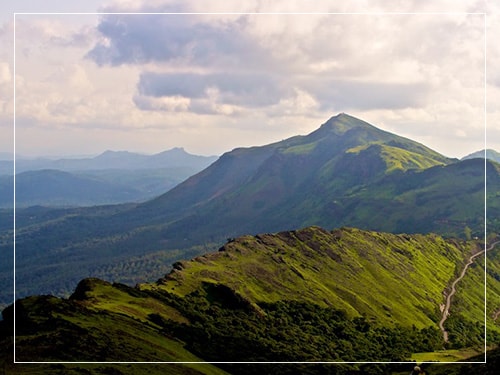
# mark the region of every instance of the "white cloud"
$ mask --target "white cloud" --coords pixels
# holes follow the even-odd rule
[[[298,91],[313,104],[307,107],[328,116],[336,111],[353,111],[362,113],[374,110],[401,111],[405,109],[421,109],[411,113],[451,112],[462,112],[463,102],[477,105],[477,111],[483,111],[476,92],[482,89],[482,44],[477,42],[482,32],[481,16],[425,15],[272,15],[234,16],[222,22],[219,16],[182,16],[182,22],[176,18],[160,16],[147,16],[147,28],[136,18],[110,16],[104,20],[101,28],[109,42],[108,47],[98,46],[89,54],[101,64],[131,64],[141,66],[145,61],[160,68],[155,75],[144,73],[139,81],[138,91],[144,96],[169,98],[176,95],[191,100],[189,105],[182,106],[156,105],[148,108],[162,110],[184,110],[202,114],[244,115],[257,102],[262,111],[270,116],[289,115],[303,112],[286,109],[286,104],[297,101],[293,94]],[[264,71],[271,79],[266,79],[265,91],[253,90]],[[203,67],[205,74],[185,73]],[[183,64],[181,73],[174,73],[180,60]],[[161,73],[162,67],[170,69],[168,73]],[[207,87],[212,93],[209,99]],[[254,78],[242,80],[245,76]]]
[[[178,95],[172,96],[153,97],[136,94],[133,99],[135,104],[139,109],[147,111],[156,111],[179,112],[187,112],[189,109],[191,100],[187,98]]]
[[[185,146],[187,142],[207,150],[205,140],[188,140],[187,134],[202,134],[207,139],[209,131],[219,132],[235,147],[251,140],[258,142],[309,131],[337,112],[345,111],[392,131],[418,139],[433,140],[436,149],[451,155],[471,151],[464,141],[479,137],[483,112],[483,19],[481,15],[252,15],[221,15],[145,16],[129,15],[93,17],[77,23],[71,16],[18,18],[16,26],[18,55],[16,60],[19,125],[48,128],[55,126],[61,129],[70,128],[168,132],[169,146]],[[393,8],[385,1],[319,2],[255,1],[242,2],[212,1],[180,1],[115,2],[103,9],[110,11],[209,11],[264,12],[385,11],[419,12],[450,11],[459,12],[482,11],[482,1],[398,1]],[[490,68],[488,100],[490,111],[488,120],[500,121],[498,69]],[[488,56],[490,66],[500,66],[500,50],[490,41]],[[0,81],[5,80],[13,68],[0,50]],[[464,142],[464,147],[449,151],[447,136]],[[0,87],[0,104],[8,107],[10,92]],[[500,26],[498,16],[488,18],[493,36]],[[8,24],[0,27],[0,38],[8,33]],[[254,126],[255,132],[249,137],[249,126]]]
[[[4,62],[0,62],[0,85],[4,86],[3,85],[11,82],[12,80],[12,75],[9,64]]]

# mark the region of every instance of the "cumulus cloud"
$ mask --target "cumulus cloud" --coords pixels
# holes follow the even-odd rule
[[[416,16],[408,15],[233,15],[229,18],[218,15],[173,15],[169,14],[123,15],[104,15],[99,24],[101,39],[86,55],[99,65],[119,66],[124,64],[140,66],[155,66],[157,72],[143,72],[138,80],[135,104],[142,103],[139,108],[166,110],[183,108],[209,114],[214,105],[248,108],[259,107],[273,112],[277,103],[291,100],[296,90],[306,93],[319,103],[318,109],[326,112],[334,109],[357,110],[417,108],[429,102],[431,93],[445,81],[463,75],[463,80],[477,79],[477,74],[470,74],[471,68],[482,69],[477,39],[481,32],[480,17],[421,15]],[[176,96],[192,100],[188,106],[159,105],[154,98],[165,97],[171,102]],[[449,70],[443,71],[442,66],[447,64]],[[215,101],[209,101],[208,92]],[[228,111],[233,114],[240,111]]]
[[[452,135],[470,138],[480,128],[484,96],[484,19],[482,15],[466,14],[373,14],[389,10],[402,12],[482,12],[481,1],[405,1],[388,10],[386,0],[353,2],[247,1],[243,2],[178,0],[130,1],[117,0],[101,10],[108,12],[148,12],[152,14],[104,14],[76,27],[53,17],[34,17],[17,21],[18,60],[16,64],[18,89],[17,112],[40,126],[72,124],[84,128],[163,129],[179,134],[195,134],[202,139],[211,131],[234,132],[234,147],[243,144],[236,136],[245,127],[260,125],[253,134],[245,128],[245,141],[261,143],[258,138],[262,131],[279,137],[312,131],[322,121],[338,112],[345,111],[397,133],[415,138]],[[311,14],[156,14],[160,12],[232,12],[373,12],[359,15]],[[493,41],[499,17],[490,16],[488,64],[496,64],[500,54]],[[488,77],[488,103],[498,107],[499,78],[491,66]],[[7,73],[5,66],[0,66],[0,81]],[[177,141],[170,146],[183,145]]]
[[[255,56],[262,57],[264,51],[259,46],[245,31],[244,25],[246,16],[241,16],[239,20],[234,22],[200,18],[191,15],[153,14],[114,14],[102,16],[98,28],[102,38],[100,42],[88,52],[88,57],[100,65],[144,64],[151,62],[170,62],[202,66],[211,65],[216,65],[221,68],[229,66],[235,67],[241,64],[247,65],[256,62]]]
[[[78,20],[75,15],[50,15],[43,17],[19,15],[16,19],[16,43],[18,43],[17,50],[23,50],[25,54],[34,55],[41,53],[46,53],[51,49],[55,47],[70,48],[90,48],[95,41],[97,33],[94,27],[79,23],[85,20],[90,20],[89,16],[78,16]],[[73,20],[79,22],[70,22]]]
[[[278,103],[281,97],[286,95],[286,90],[276,76],[271,75],[248,73],[250,74],[226,74],[168,73],[164,74],[158,73],[145,73],[141,75],[138,85],[139,94],[156,97],[169,96],[167,97],[178,96],[197,99],[209,97],[211,92],[217,92],[218,100],[227,104],[254,107],[268,106]]]

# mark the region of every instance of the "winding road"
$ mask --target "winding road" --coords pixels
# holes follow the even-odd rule
[[[451,291],[447,297],[445,306],[442,312],[442,317],[439,323],[439,327],[443,334],[443,338],[445,342],[448,342],[448,332],[444,328],[444,323],[449,315],[449,309],[451,304],[451,300],[453,296],[456,292],[456,286],[459,281],[463,278],[469,266],[473,263],[475,258],[488,251],[492,250],[500,241],[500,240],[492,243],[489,247],[478,252],[470,256],[468,263],[464,267],[459,277],[453,282],[451,287]]]

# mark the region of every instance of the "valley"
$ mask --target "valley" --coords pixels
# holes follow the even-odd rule
[[[39,205],[51,207],[63,207],[86,206],[138,202],[149,200],[169,190],[187,178],[203,169],[216,160],[215,156],[207,157],[189,154],[183,148],[176,148],[152,155],[147,155],[121,151],[107,151],[95,157],[50,159],[44,158],[29,159],[20,157],[16,159],[16,205],[18,209]],[[10,160],[0,160],[0,208],[13,208],[14,163]]]

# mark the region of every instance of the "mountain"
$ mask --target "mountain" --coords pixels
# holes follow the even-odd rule
[[[145,275],[151,279],[165,274],[171,263],[216,249],[227,239],[246,234],[276,232],[315,225],[327,228],[353,226],[365,229],[397,233],[434,233],[463,238],[484,237],[484,161],[477,159],[460,161],[447,158],[414,141],[384,131],[344,113],[332,118],[311,134],[292,138],[261,147],[239,148],[226,153],[208,167],[159,197],[139,204],[59,210],[36,207],[16,212],[16,290],[19,297],[37,293],[67,294],[83,277],[92,276],[129,283],[143,282]],[[500,188],[500,164],[491,161],[486,163],[488,210],[488,233],[500,232],[500,202],[495,197]],[[7,230],[0,233],[0,248],[6,259],[0,269],[0,279],[7,285],[12,285],[12,233]],[[9,213],[1,212],[6,221],[11,220]]]
[[[494,274],[485,274],[481,262],[466,275],[446,325],[451,340],[446,344],[438,327],[445,296],[469,256],[483,248],[479,242],[448,240],[436,235],[399,235],[348,228],[327,231],[319,227],[307,227],[299,230],[239,237],[231,240],[216,252],[174,264],[173,271],[156,282],[130,287],[93,278],[82,280],[68,300],[46,295],[27,297],[16,302],[16,356],[17,361],[195,361],[199,359],[216,363],[222,370],[239,374],[262,372],[262,367],[236,365],[227,362],[352,361],[408,361],[412,353],[438,350],[446,346],[458,348],[481,344],[484,339],[483,306],[484,294],[478,293],[477,281],[486,278],[489,285],[496,283]],[[364,365],[320,366],[299,370],[287,364],[273,369],[278,374],[309,373],[347,374]],[[4,320],[0,324],[0,349],[5,353],[11,340],[14,312],[12,306],[3,311]],[[489,343],[500,342],[500,329],[491,316],[498,306],[488,303]],[[497,255],[489,264],[496,273],[500,263]],[[197,367],[200,372],[217,373],[215,367]],[[500,292],[496,289],[489,291],[489,298],[500,299]],[[385,371],[360,373],[392,373],[390,365]],[[79,364],[79,371],[84,372],[88,365]],[[179,367],[174,373],[183,373]]]
[[[392,173],[449,164],[456,160],[447,158],[415,142],[381,130],[365,122],[345,114],[341,114],[332,118],[311,134],[292,138],[265,146],[234,150],[225,154],[211,166],[165,194],[137,208],[147,211],[150,217],[156,217],[160,220],[177,220],[181,227],[191,227],[190,221],[208,221],[207,232],[214,233],[240,234],[252,232],[281,230],[309,225],[337,226],[335,217],[319,219],[316,212],[356,186],[367,186]],[[184,216],[180,221],[180,213]]]
[[[349,225],[370,229],[394,232],[436,232],[460,236],[467,225],[478,235],[483,229],[484,181],[484,164],[479,161],[460,161],[446,158],[418,143],[383,131],[343,113],[332,118],[309,136],[296,137],[267,146],[235,150],[225,154],[214,164],[165,194],[138,207],[135,212],[145,211],[144,216],[157,223],[168,222],[169,229],[164,230],[165,237],[177,246],[188,241],[195,243],[202,238],[225,238],[246,233],[283,230],[310,225],[329,227]],[[499,183],[498,167],[488,164],[488,176],[492,195]],[[492,214],[498,204],[493,201]]]
[[[476,158],[486,158],[500,163],[500,153],[492,149],[488,149],[486,150],[481,150],[470,154],[462,158],[462,160],[464,160]]]
[[[151,155],[147,155],[123,151],[107,151],[93,158],[75,158],[51,159],[44,158],[32,159],[16,159],[16,173],[27,171],[41,170],[46,169],[53,169],[70,172],[74,171],[91,170],[89,171],[121,169],[130,170],[145,169],[174,168],[180,167],[201,170],[217,159],[215,156],[202,156],[189,154],[182,148],[172,148],[174,149]],[[4,160],[0,162],[0,174],[12,174],[12,162]]]

